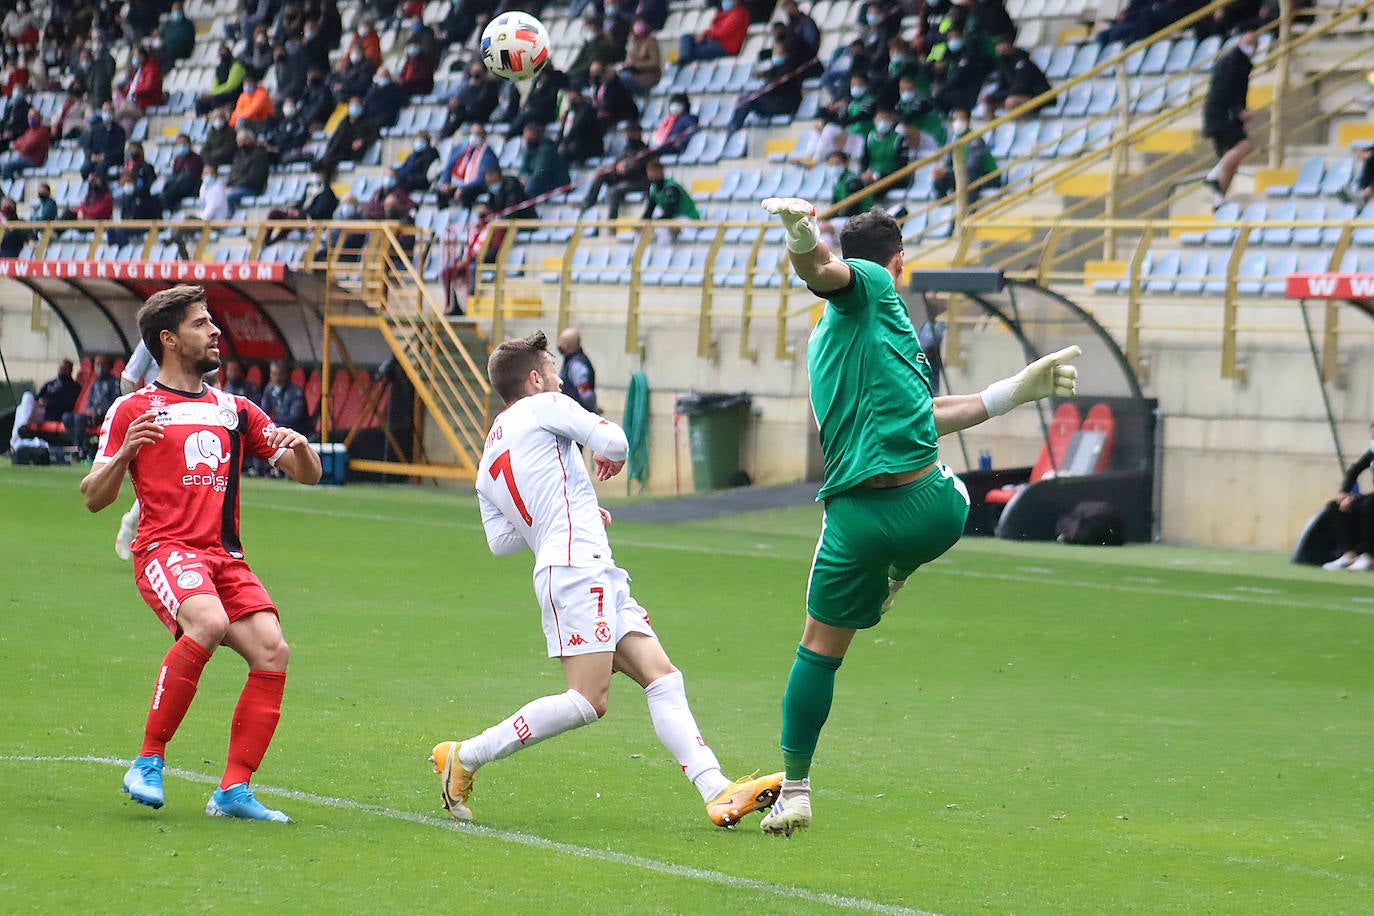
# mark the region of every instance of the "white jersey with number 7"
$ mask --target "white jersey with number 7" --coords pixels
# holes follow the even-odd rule
[[[625,434],[619,426],[589,411],[570,398],[558,392],[545,392],[520,398],[498,415],[488,436],[479,468],[476,488],[489,547],[498,556],[514,554],[528,547],[536,554],[535,570],[555,566],[614,566],[593,483],[575,443],[613,461],[624,461],[629,450]]]

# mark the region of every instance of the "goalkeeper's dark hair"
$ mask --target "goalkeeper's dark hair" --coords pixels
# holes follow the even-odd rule
[[[542,370],[545,358],[551,358],[548,349],[548,341],[543,331],[536,331],[525,337],[506,340],[493,351],[488,362],[488,376],[492,387],[507,405],[524,396],[524,384],[530,372]]]
[[[879,207],[852,217],[846,221],[839,234],[839,239],[842,257],[863,259],[885,266],[903,247],[901,227],[893,217]]]
[[[148,298],[137,314],[137,320],[140,336],[155,361],[161,363],[165,351],[159,334],[165,329],[175,334],[193,305],[207,303],[204,287],[198,285],[182,284],[156,293]]]

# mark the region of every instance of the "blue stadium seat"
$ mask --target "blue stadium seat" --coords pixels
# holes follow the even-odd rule
[[[1015,131],[1006,158],[1019,159],[1024,159],[1036,154],[1036,148],[1042,128],[1042,121],[1019,121],[1013,123]]]
[[[1353,230],[1352,241],[1356,246],[1365,247],[1374,246],[1374,228],[1360,227]],[[1374,200],[1362,207],[1357,218],[1360,222],[1374,222]]]
[[[1293,243],[1293,230],[1288,227],[1271,227],[1259,230],[1257,239],[1252,232],[1251,242],[1269,246],[1286,246]],[[1297,218],[1297,209],[1296,204],[1288,202],[1275,205],[1269,212],[1268,219],[1280,222],[1291,222]]]
[[[730,168],[723,177],[721,186],[715,191],[705,195],[705,199],[714,200],[728,200],[732,198],[742,179],[742,171],[738,168]]]
[[[1249,250],[1243,255],[1238,273],[1237,291],[1244,295],[1256,295],[1262,293],[1264,285],[1262,280],[1253,278],[1261,278],[1267,275],[1269,255],[1262,251]]]
[[[1047,77],[1052,83],[1065,80],[1068,76],[1073,63],[1077,48],[1071,44],[1055,48],[1047,66],[1043,68]]]
[[[704,281],[706,266],[706,259],[709,252],[708,247],[694,246],[687,249],[689,253],[689,259],[684,273],[680,274],[677,282],[681,285],[692,287],[700,287]]]
[[[1323,273],[1330,270],[1330,252],[1309,252],[1300,255],[1296,273]],[[1347,259],[1343,258],[1341,270],[1347,270],[1343,265]],[[1351,256],[1352,252],[1347,252],[1347,257]]]
[[[1322,196],[1334,197],[1339,195],[1352,182],[1354,175],[1354,160],[1347,156],[1337,160],[1328,168],[1316,193]]]
[[[748,143],[748,131],[736,131],[728,135],[726,143],[721,155],[721,159],[732,159],[743,158],[747,155]]]
[[[1292,185],[1276,185],[1266,188],[1266,195],[1273,197],[1288,197],[1296,193],[1302,196],[1314,196],[1320,188],[1322,178],[1325,168],[1325,163],[1320,157],[1312,157],[1303,162]]]
[[[572,272],[573,281],[579,283],[592,283],[596,281],[597,273],[609,264],[610,256],[610,249],[605,246],[588,247],[584,246],[578,248],[574,254]]]
[[[1173,50],[1173,42],[1168,39],[1162,39],[1153,43],[1146,48],[1138,69],[1129,72],[1135,74],[1148,76],[1161,74],[1165,72],[1167,63]]]
[[[739,252],[734,248],[724,245],[717,253],[715,258],[710,265],[712,280],[715,286],[725,286],[732,285],[730,278],[731,271],[735,267]],[[747,261],[747,250],[743,255]]]
[[[1197,49],[1197,40],[1191,36],[1182,36],[1174,40],[1167,59],[1164,65],[1163,72],[1170,73],[1181,73],[1190,71],[1192,61]]]
[[[1100,47],[1095,42],[1089,41],[1078,46],[1068,73],[1069,77],[1079,76],[1091,70],[1098,63]]]
[[[1286,279],[1288,275],[1297,272],[1299,257],[1295,252],[1280,252],[1269,255],[1267,267],[1264,281],[1262,285],[1262,293],[1266,295],[1283,296],[1286,289]]]
[[[1335,208],[1327,207],[1327,219],[1344,223],[1348,223],[1356,219],[1358,209],[1354,204],[1338,204]],[[1332,226],[1321,230],[1322,244],[1331,246],[1337,243],[1342,233],[1341,226]]]
[[[1302,221],[1318,221],[1327,219],[1327,209],[1325,204],[1321,202],[1312,202],[1301,205],[1298,209],[1295,218]],[[1291,240],[1293,244],[1304,246],[1312,246],[1322,244],[1322,229],[1315,227],[1309,228],[1298,228],[1293,231]]]
[[[597,272],[595,281],[602,284],[618,284],[630,282],[632,256],[635,248],[631,245],[622,245],[611,250],[609,256],[606,268]]]
[[[1190,68],[1194,70],[1203,69],[1209,69],[1215,58],[1222,48],[1222,37],[1212,34],[1198,43],[1191,62]]]
[[[763,179],[762,173],[757,169],[750,169],[742,172],[739,182],[732,192],[730,199],[741,200],[753,200],[759,197],[757,192]]]
[[[1065,122],[1058,119],[1040,122],[1038,134],[1035,144],[1035,155],[1039,158],[1055,158],[1060,141],[1067,129]],[[1020,139],[1020,131],[1018,131],[1018,147]]]
[[[1151,252],[1148,266],[1143,267],[1142,275],[1143,287],[1147,292],[1172,293],[1180,271],[1181,261],[1181,252],[1174,250]]]
[[[1221,252],[1209,252],[1204,250],[1190,251],[1183,255],[1178,271],[1178,277],[1173,288],[1174,293],[1185,295],[1194,295],[1203,293],[1204,282],[1213,272],[1212,263],[1216,261],[1224,267],[1226,255]]]

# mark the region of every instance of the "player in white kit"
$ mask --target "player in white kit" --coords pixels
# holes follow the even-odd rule
[[[670,662],[642,609],[630,594],[628,574],[614,564],[606,531],[611,516],[601,507],[577,445],[592,451],[598,480],[608,480],[622,469],[629,448],[623,430],[560,393],[559,373],[542,331],[528,337],[506,341],[493,352],[487,367],[492,386],[507,404],[490,431],[478,471],[477,494],[491,552],[501,557],[530,549],[535,553],[534,588],[540,605],[549,656],[561,659],[569,687],[566,692],[534,699],[506,719],[468,740],[440,742],[430,756],[440,778],[444,805],[456,820],[472,820],[468,802],[476,769],[553,736],[595,722],[606,713],[612,673],[623,672],[644,689],[656,734],[700,793],[713,823],[728,828],[752,811],[772,805],[783,774],[729,780],[701,735],[687,701],[682,675]]]
[[[120,380],[121,394],[127,395],[156,381],[160,370],[159,364],[153,357],[146,344],[140,340],[122,371]],[[136,535],[141,513],[138,498],[122,517],[115,541],[115,553],[121,559],[129,562],[132,558],[132,544]]]

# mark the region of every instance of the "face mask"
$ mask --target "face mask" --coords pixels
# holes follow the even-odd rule
[[[352,205],[343,205],[338,208],[337,213],[338,216],[343,219],[348,219],[353,217],[357,211]]]
[[[874,26],[879,24],[882,20],[881,14],[873,14],[871,13],[866,16],[867,25]]]
[[[607,17],[611,17],[616,16],[619,12],[619,6],[612,4],[607,4],[604,9],[604,11]]]
[[[490,183],[486,185],[487,188],[490,192],[495,193],[499,192],[501,185],[498,181],[497,183]]]
[[[324,187],[323,183],[319,181],[313,181],[307,186],[309,193],[316,194],[322,191]]]
[[[174,10],[171,14],[171,19],[174,21],[182,21],[185,17],[183,12]]]
[[[678,115],[685,113],[685,106],[680,103],[674,103],[669,106],[669,111],[671,114]]]
[[[12,97],[16,100],[23,100],[25,97],[25,92],[21,89],[15,89],[12,94]]]
[[[1257,45],[1242,43],[1237,46],[1247,57],[1253,57],[1257,49]]]
[[[850,88],[851,96],[857,97],[865,94],[867,86],[860,84],[853,84]]]
[[[892,130],[893,124],[889,121],[877,121],[875,124],[875,130],[880,134],[887,134]]]
[[[782,67],[786,62],[786,57],[783,55],[773,55],[771,58],[771,64],[775,67]]]
[[[825,172],[826,180],[833,183],[839,179],[845,170],[845,165],[830,163],[825,166]]]
[[[213,127],[217,129],[223,129],[226,125],[226,121],[222,118],[215,118],[212,123]]]
[[[958,38],[948,39],[947,45],[950,51],[957,52],[961,51],[964,45],[963,39]]]
[[[316,32],[312,30],[304,30],[304,40],[308,42],[314,40]]]
[[[735,5],[734,0],[722,0],[721,9],[724,11],[729,11],[733,9]]]
[[[470,134],[468,139],[470,144],[474,146],[479,146],[485,142],[485,136],[477,133]]]
[[[905,91],[900,93],[899,97],[901,102],[909,102],[914,101],[917,95],[916,91]]]
[[[956,120],[952,122],[952,128],[955,134],[961,134],[967,131],[969,126],[968,121]]]
[[[349,115],[355,118],[360,117],[363,112],[362,106],[357,104],[351,104],[348,109]]]
[[[1374,439],[1372,439],[1370,443],[1370,450],[1373,454],[1374,452]]]
[[[176,152],[178,156],[184,156],[189,155],[190,151],[189,145],[180,145],[176,148]]]
[[[288,105],[283,107],[283,115],[286,119],[290,119],[294,117],[296,113],[296,109],[294,105]]]
[[[637,36],[643,36],[649,33],[648,24],[641,22],[635,22],[632,28],[633,33]]]
[[[41,117],[32,117],[28,119],[28,123],[30,127],[35,127],[35,128],[41,124]]]
[[[104,111],[101,115],[102,121],[107,124],[113,122],[113,116],[112,112]]]
[[[360,52],[357,51],[350,53],[349,59],[354,64],[358,64],[362,62],[364,55]]]
[[[413,149],[417,152],[422,151],[427,148],[428,145],[424,139],[416,139],[413,144]]]
[[[243,91],[248,94],[252,94],[256,91],[257,87],[254,83],[243,83]]]
[[[419,46],[415,44],[410,44],[406,46],[406,51],[407,55],[412,56],[416,56],[419,52]]]
[[[379,87],[387,87],[390,83],[390,79],[386,77],[382,77],[375,80],[375,84]]]

